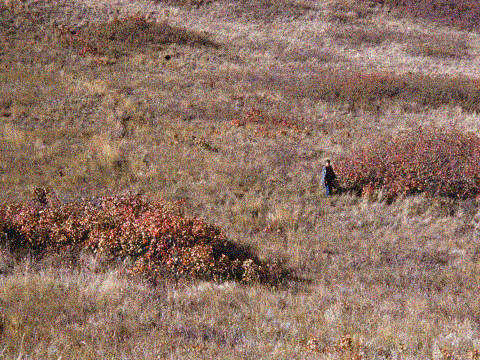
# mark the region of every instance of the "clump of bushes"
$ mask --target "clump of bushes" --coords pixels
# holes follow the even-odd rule
[[[269,114],[262,110],[258,108],[253,108],[248,111],[245,114],[242,119],[234,119],[231,124],[237,127],[245,126],[248,124],[258,124],[267,126],[269,125],[273,126],[277,126],[299,130],[299,126],[293,119],[289,119],[284,117],[276,116]]]
[[[38,204],[24,204],[4,205],[0,207],[0,233],[4,235],[13,250],[27,250],[39,256],[67,248],[87,249],[111,258],[130,259],[132,264],[128,271],[137,274],[143,274],[154,280],[160,276],[171,275],[178,277],[224,280],[228,279],[249,282],[257,281],[271,283],[276,283],[286,277],[288,272],[278,264],[263,262],[250,249],[227,240],[221,229],[200,219],[185,217],[160,203],[148,202],[140,196],[108,197],[98,206],[93,206],[86,203],[54,206]]]
[[[201,34],[179,27],[168,24],[166,21],[158,23],[139,16],[130,16],[123,18],[115,19],[111,21],[96,24],[92,24],[81,30],[77,31],[64,26],[59,26],[58,29],[60,39],[65,45],[79,50],[83,53],[87,52],[112,56],[121,56],[126,55],[132,52],[145,51],[149,49],[158,50],[167,45],[172,44],[186,45],[196,47],[204,46],[216,48],[219,46]]]
[[[367,30],[360,28],[355,28],[344,28],[340,31],[335,32],[331,35],[333,39],[341,44],[347,44],[351,46],[359,46],[363,45],[370,46],[377,46],[394,36],[393,32],[388,31],[383,29],[377,28]]]
[[[466,40],[463,38],[458,37],[430,36],[420,36],[416,37],[414,36],[404,50],[409,54],[415,56],[421,56],[444,59],[458,59],[467,58],[469,55],[469,47]]]
[[[480,25],[480,2],[473,0],[424,0],[420,1],[406,0],[374,0],[373,3],[394,8],[402,14],[414,17],[428,19],[447,25],[470,29],[478,29]]]
[[[152,0],[155,4],[164,3],[168,5],[175,6],[181,6],[200,7],[211,3],[215,1],[213,0]]]
[[[470,133],[466,133],[455,130],[444,130],[436,128],[419,128],[419,129],[399,134],[395,136],[387,135],[365,146],[358,147],[337,162],[339,178],[342,182],[342,187],[361,193],[367,193],[381,189],[385,190],[391,200],[399,195],[406,195],[418,193],[462,198],[473,197],[480,193],[480,138]]]
[[[174,43],[183,45],[198,46],[215,46],[215,44],[200,34],[178,27],[170,25],[165,21],[158,23],[148,20],[140,16],[133,16],[93,25],[87,32],[90,35],[99,42],[119,43],[130,48],[143,48],[149,45],[162,45]]]
[[[281,82],[282,89],[296,96],[307,96],[317,99],[330,102],[340,102],[348,104],[354,107],[369,110],[377,110],[380,104],[401,101],[414,102],[420,105],[435,108],[442,106],[459,106],[466,111],[480,111],[480,88],[477,80],[466,77],[431,76],[420,74],[403,74],[399,75],[386,72],[364,72],[356,70],[337,70],[333,71],[325,69],[317,71],[314,76],[308,79],[289,80],[288,82]]]

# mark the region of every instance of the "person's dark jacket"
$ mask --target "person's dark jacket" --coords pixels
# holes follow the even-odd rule
[[[336,178],[336,175],[331,165],[329,166],[324,166],[322,170],[322,183],[325,185],[333,185]]]

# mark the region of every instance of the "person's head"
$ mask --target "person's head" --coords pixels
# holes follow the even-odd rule
[[[325,162],[326,167],[327,166],[330,166],[330,161],[328,158]]]

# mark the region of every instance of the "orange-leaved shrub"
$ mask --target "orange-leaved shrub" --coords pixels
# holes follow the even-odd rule
[[[425,192],[430,195],[467,198],[476,196],[480,191],[480,138],[471,133],[467,133],[456,130],[448,130],[431,127],[432,128],[421,128],[396,135],[386,135],[364,146],[359,146],[337,161],[337,171],[340,183],[343,188],[355,191],[359,193],[383,189],[391,199],[399,195],[406,195]]]
[[[273,283],[279,281],[287,276],[288,272],[275,262],[268,263],[260,260],[251,249],[227,240],[221,229],[198,218],[183,216],[163,204],[156,202],[149,202],[140,196],[106,197],[98,207],[86,203],[52,206],[41,206],[34,204],[24,204],[4,205],[0,207],[0,233],[6,238],[12,249],[26,249],[35,254],[44,254],[64,248],[73,246],[109,256],[113,258],[130,259],[132,264],[128,272],[144,274],[153,280],[162,275],[220,280],[232,279],[247,282],[257,281]]]

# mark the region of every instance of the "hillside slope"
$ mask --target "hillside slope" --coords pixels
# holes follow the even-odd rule
[[[31,229],[21,216],[0,233],[0,353],[2,358],[137,359],[173,358],[178,359],[296,359],[475,359],[479,357],[479,199],[420,195],[390,197],[383,191],[365,191],[363,196],[345,193],[326,198],[319,177],[326,157],[336,166],[342,156],[359,146],[405,134],[429,134],[432,125],[449,134],[464,134],[475,143],[480,131],[480,34],[476,31],[449,27],[376,5],[377,1],[249,0],[74,0],[13,0],[0,4],[0,209],[19,203],[10,209],[31,209],[41,223],[62,206],[100,206],[102,201],[118,194],[142,194],[145,199],[160,198],[180,217],[211,225],[242,249],[252,249],[242,262],[284,264],[299,277],[284,285],[202,282],[184,277],[158,277],[153,283],[144,277],[127,277],[133,259],[74,249],[39,254],[11,242],[11,233],[23,223],[27,236]],[[128,248],[131,237],[112,234],[111,224],[131,226],[120,217],[105,217],[87,227]],[[180,262],[176,246],[172,246],[168,258]],[[142,227],[129,230],[145,241]],[[63,240],[62,225],[52,229]],[[428,150],[415,145],[418,155]],[[38,238],[53,236],[41,230]],[[461,143],[454,150],[464,155]],[[98,240],[92,230],[92,245]]]

